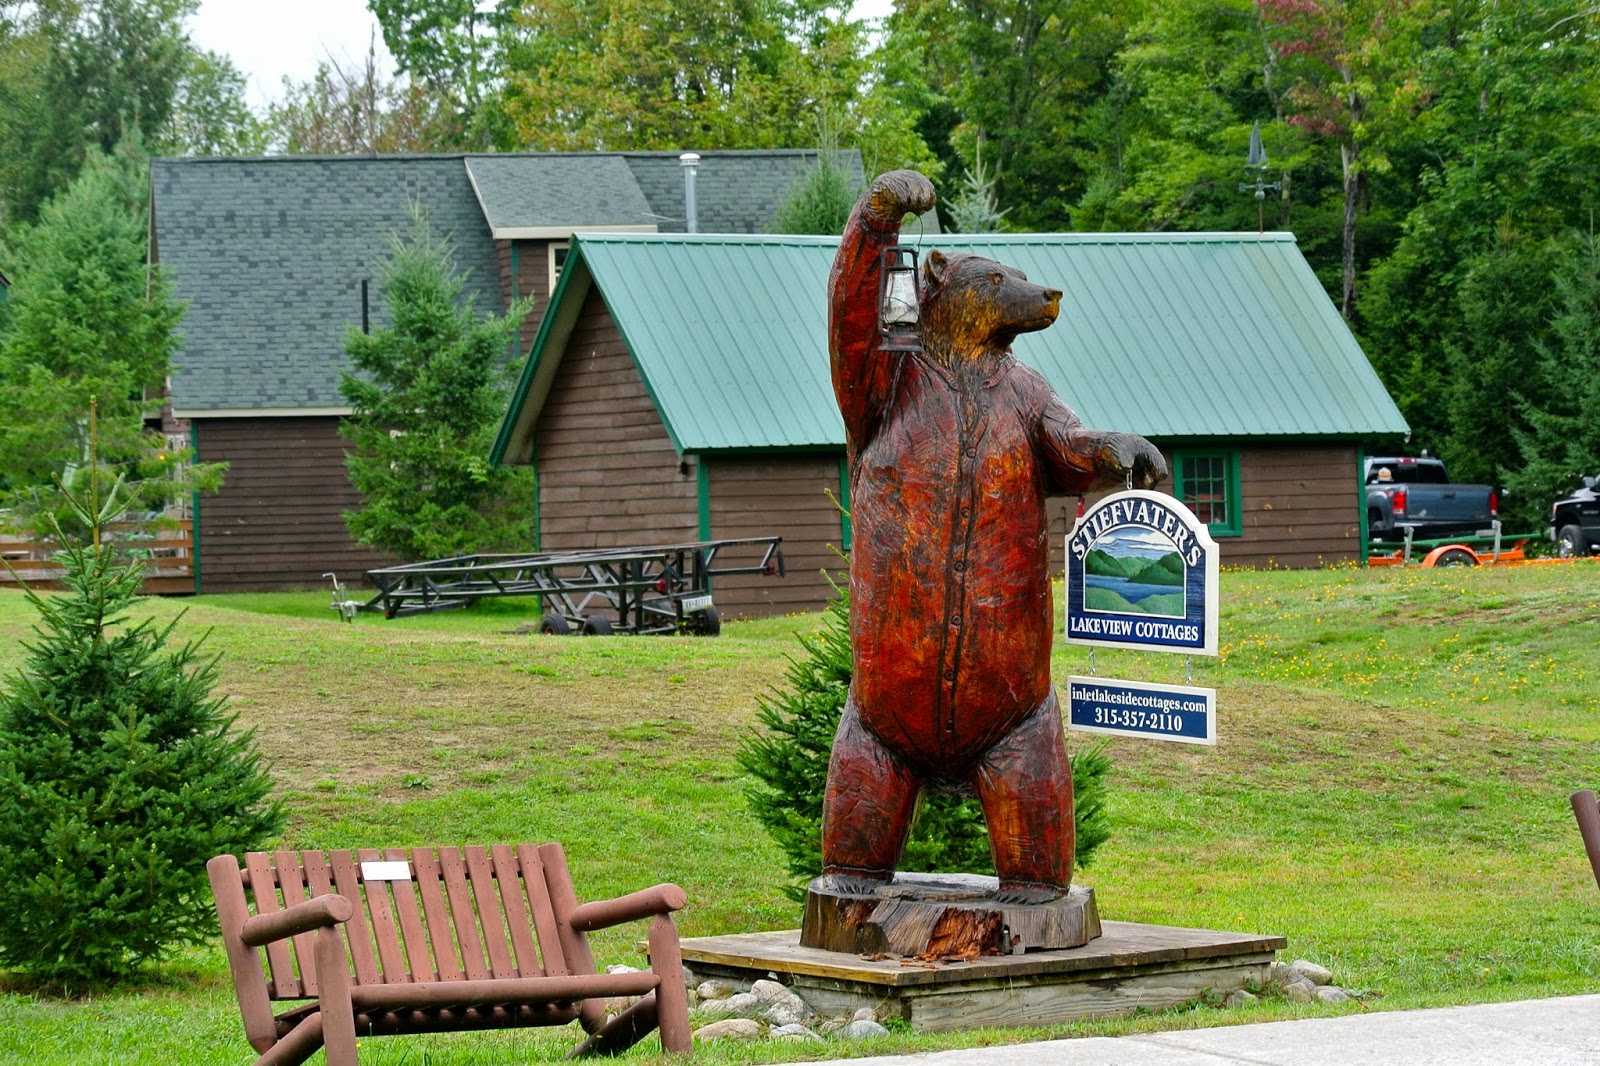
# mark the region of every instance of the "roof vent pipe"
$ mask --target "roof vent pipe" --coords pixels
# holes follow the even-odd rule
[[[685,152],[679,156],[680,165],[684,168],[685,190],[686,232],[690,234],[698,234],[696,179],[697,169],[701,156],[692,152]]]

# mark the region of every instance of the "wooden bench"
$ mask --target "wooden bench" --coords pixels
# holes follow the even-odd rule
[[[1585,790],[1572,794],[1571,802],[1585,847],[1589,859],[1598,884],[1600,884],[1600,802],[1593,791]]]
[[[627,1048],[658,1027],[667,1052],[689,1052],[691,1040],[678,934],[669,913],[684,906],[685,893],[668,883],[615,899],[579,905],[560,845],[250,853],[243,868],[231,854],[210,860],[208,871],[248,1041],[259,1054],[257,1066],[299,1064],[325,1045],[327,1066],[356,1066],[356,1037],[559,1024],[577,1019],[589,1036],[572,1054],[613,1053]],[[648,917],[649,973],[596,974],[587,931]],[[643,997],[607,1021],[606,997]],[[273,1002],[297,1004],[275,1016]]]

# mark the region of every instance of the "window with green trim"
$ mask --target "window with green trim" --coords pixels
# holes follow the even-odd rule
[[[1213,536],[1242,536],[1241,500],[1239,486],[1239,454],[1233,451],[1179,451],[1174,454],[1174,494],[1193,511],[1199,520],[1206,523]]]

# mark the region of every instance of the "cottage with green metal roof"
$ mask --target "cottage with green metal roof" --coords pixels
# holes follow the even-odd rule
[[[187,308],[171,377],[169,431],[189,433],[202,460],[230,463],[221,493],[200,498],[196,520],[195,590],[220,591],[313,585],[330,569],[346,577],[392,561],[352,543],[341,515],[361,504],[346,475],[339,422],[351,412],[339,389],[346,331],[387,318],[376,282],[391,236],[409,234],[412,204],[425,209],[436,232],[450,234],[468,292],[482,311],[503,309],[515,295],[535,302],[513,356],[529,349],[574,232],[682,232],[687,228],[684,169],[676,152],[589,153],[158,159],[152,163],[151,251]],[[818,157],[814,150],[700,152],[696,222],[703,232],[749,233],[768,228],[786,194]],[[863,174],[859,152],[840,151],[836,163],[858,184]]]
[[[826,282],[837,240],[822,237],[583,234],[578,237],[496,441],[494,461],[537,465],[540,548],[552,551],[682,539],[782,535],[790,578],[717,589],[725,614],[816,608],[828,594],[819,572],[842,567],[830,546],[849,546],[849,522],[830,497],[847,497],[843,429],[832,392],[826,343]],[[1168,488],[1207,520],[1232,565],[1317,566],[1361,558],[1363,510],[1357,475],[1362,440],[1401,437],[1408,427],[1289,234],[940,235],[938,247],[990,256],[1064,290],[1060,316],[1052,328],[1017,338],[1014,348],[1090,426],[1138,432],[1162,446],[1175,474]],[[1052,523],[1059,553],[1078,501],[1055,502]]]

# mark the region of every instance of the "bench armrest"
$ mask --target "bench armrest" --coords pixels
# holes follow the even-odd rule
[[[666,883],[610,900],[596,901],[581,905],[571,913],[569,923],[574,930],[585,932],[606,928],[630,921],[667,913],[681,909],[686,904],[686,893],[678,885]]]
[[[336,894],[324,894],[277,912],[252,917],[245,921],[240,931],[240,939],[247,946],[256,947],[316,929],[333,926],[348,921],[354,913],[353,904],[346,898]]]

